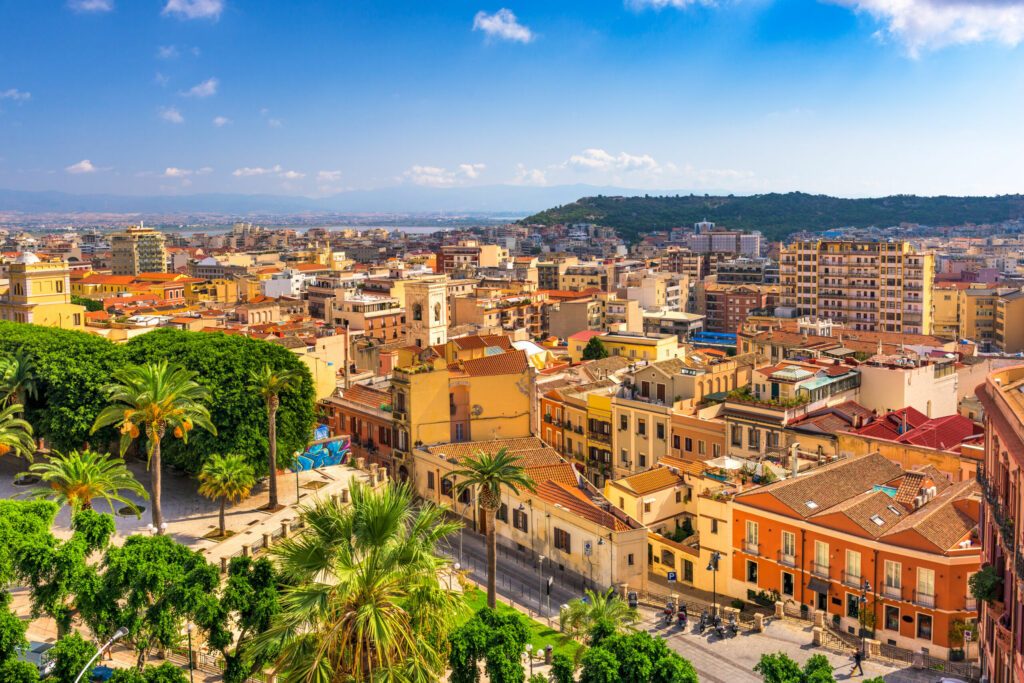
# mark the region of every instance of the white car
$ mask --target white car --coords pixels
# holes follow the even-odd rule
[[[25,649],[20,652],[20,659],[34,665],[42,676],[48,676],[52,671],[54,665],[53,662],[44,662],[44,656],[47,651],[54,647],[54,643],[34,641],[30,641],[28,649]]]

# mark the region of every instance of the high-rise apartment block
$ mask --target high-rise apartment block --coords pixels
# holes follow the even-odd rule
[[[839,322],[854,330],[915,334],[930,334],[932,329],[932,288],[934,276],[934,256],[929,253],[920,253],[905,241],[865,241],[815,240],[796,242],[782,247],[780,254],[781,307],[792,309],[798,315],[813,315]]]
[[[160,232],[140,225],[127,228],[124,232],[112,234],[110,240],[112,255],[111,267],[113,275],[136,275],[147,272],[166,272],[167,255],[164,235]]]

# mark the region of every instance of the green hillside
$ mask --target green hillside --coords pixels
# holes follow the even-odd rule
[[[592,222],[618,229],[623,236],[630,239],[647,232],[690,225],[705,218],[728,228],[761,230],[768,239],[780,239],[793,232],[803,230],[819,231],[837,227],[886,227],[905,222],[937,226],[999,222],[1024,216],[1024,194],[990,197],[971,197],[898,195],[878,198],[848,199],[801,193],[773,194],[746,196],[696,196],[585,197],[573,203],[543,211],[522,220],[523,224],[553,224],[571,222]]]

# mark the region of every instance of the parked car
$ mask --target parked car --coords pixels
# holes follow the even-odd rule
[[[54,666],[53,662],[48,662],[44,661],[44,656],[47,651],[54,647],[54,643],[34,641],[30,641],[28,648],[20,651],[19,656],[20,659],[28,662],[36,667],[42,677],[48,676],[51,673]]]

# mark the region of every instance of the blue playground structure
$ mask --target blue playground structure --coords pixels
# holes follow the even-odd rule
[[[290,468],[294,472],[339,465],[347,462],[350,452],[350,440],[348,436],[342,436],[330,437],[327,425],[321,424],[314,431],[314,439],[307,448],[296,460]]]

